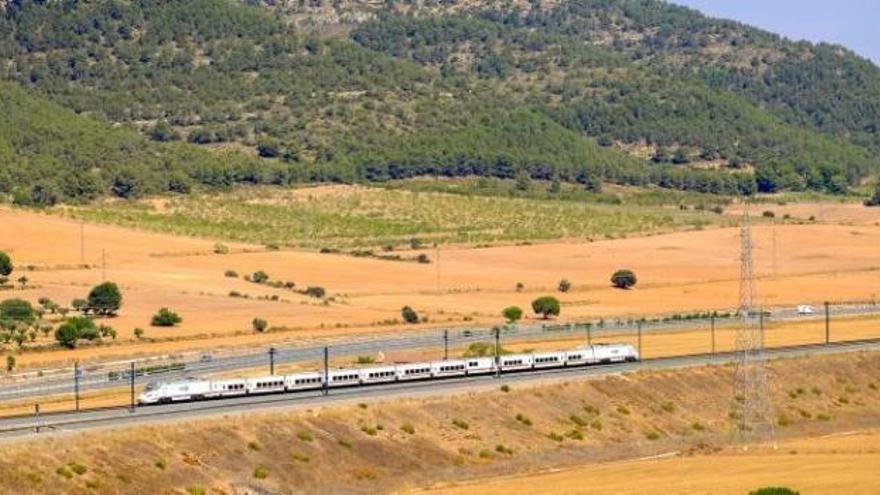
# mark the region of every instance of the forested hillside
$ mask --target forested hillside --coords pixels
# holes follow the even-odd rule
[[[53,190],[58,199],[88,199],[104,193],[124,195],[188,189],[191,182],[223,187],[236,182],[375,181],[430,174],[516,176],[576,182],[594,190],[604,181],[732,194],[783,189],[843,192],[879,169],[880,69],[837,47],[791,43],[769,33],[651,0],[581,0],[556,3],[430,2],[387,3],[206,0],[106,0],[50,2],[19,0],[7,2],[0,18],[0,53],[3,77],[15,81],[1,87],[6,107],[26,94],[16,85],[31,87],[27,102],[44,96],[60,106],[36,112],[18,106],[9,110],[30,124],[0,123],[0,191],[43,202],[42,190]],[[46,143],[59,131],[77,147]],[[119,187],[119,177],[138,181],[138,188]]]

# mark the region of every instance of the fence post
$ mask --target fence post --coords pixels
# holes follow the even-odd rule
[[[40,407],[39,403],[35,403],[34,406],[34,427],[35,433],[39,433],[40,429],[39,420],[40,411]]]

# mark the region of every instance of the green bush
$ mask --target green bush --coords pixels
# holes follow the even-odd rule
[[[611,281],[614,287],[621,289],[629,289],[633,287],[637,284],[637,279],[635,274],[631,270],[625,269],[617,270],[612,276]]]
[[[151,324],[152,326],[163,327],[172,327],[182,322],[182,318],[177,313],[173,312],[167,308],[162,308],[152,317]]]
[[[268,327],[268,323],[265,319],[257,318],[252,319],[252,326],[255,332],[264,332]]]
[[[799,492],[798,492],[786,487],[764,487],[749,492],[749,495],[799,495]]]
[[[405,322],[410,324],[414,324],[419,322],[419,317],[417,313],[409,306],[404,306],[401,311],[401,315]]]
[[[260,466],[254,469],[252,474],[253,478],[262,480],[267,478],[269,473],[267,468]]]
[[[535,314],[540,315],[545,319],[549,318],[551,316],[558,316],[560,313],[560,302],[555,298],[551,296],[544,296],[533,300],[532,307]]]
[[[463,430],[467,430],[469,429],[469,425],[466,421],[459,419],[454,419],[452,422],[453,425],[458,428]]]

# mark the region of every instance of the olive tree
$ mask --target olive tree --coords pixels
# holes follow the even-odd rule
[[[523,314],[523,310],[517,306],[511,306],[506,308],[502,312],[502,314],[507,321],[507,322],[511,324],[515,323],[521,319]]]
[[[94,314],[108,316],[113,316],[120,309],[122,301],[122,295],[117,285],[111,282],[105,282],[94,287],[90,292],[87,298],[88,307]]]
[[[9,275],[13,272],[14,267],[12,261],[10,257],[6,252],[0,251],[0,286],[4,285],[8,280]]]
[[[544,296],[536,299],[532,302],[532,307],[535,314],[541,315],[543,319],[547,319],[551,316],[558,316],[560,313],[560,304],[559,300],[551,296]]]
[[[622,269],[617,271],[611,276],[611,281],[614,287],[621,289],[629,289],[636,285],[637,281],[636,275],[630,270],[626,269]]]
[[[401,311],[401,315],[405,322],[412,324],[419,323],[419,317],[415,310],[409,306],[404,306]]]

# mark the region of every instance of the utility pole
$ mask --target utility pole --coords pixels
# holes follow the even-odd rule
[[[638,329],[638,349],[639,359],[640,361],[645,358],[644,357],[642,351],[642,322],[638,321],[637,325]]]
[[[323,395],[328,395],[329,379],[329,347],[325,346],[323,352],[324,375],[323,388]]]
[[[133,360],[130,364],[130,412],[134,413],[136,405],[135,400],[135,364]]]
[[[592,346],[592,339],[591,335],[592,323],[587,323],[587,331],[588,345],[591,346]]]
[[[765,346],[765,336],[764,317],[764,313],[763,308],[760,308],[759,321],[760,341],[762,350]]]
[[[78,413],[80,410],[80,391],[79,382],[81,373],[78,361],[74,365],[74,382],[75,404],[75,409]]]
[[[824,301],[825,317],[825,343],[828,344],[830,343],[830,304],[827,300],[825,303]]]
[[[270,371],[270,375],[274,376],[275,374],[275,356],[277,351],[275,347],[273,346],[269,349]]]
[[[496,376],[500,379],[501,373],[500,346],[500,330],[499,326],[494,328],[495,338],[495,352],[496,372]]]
[[[443,361],[448,360],[448,346],[449,340],[448,333],[448,329],[444,329],[444,336],[443,334],[444,342],[444,356]]]
[[[106,250],[102,248],[102,282],[106,282]]]
[[[40,413],[40,407],[39,403],[35,403],[34,406],[34,427],[35,433],[39,433],[40,431],[39,419]]]
[[[711,346],[711,353],[714,354],[716,353],[716,345],[715,322],[715,314],[714,311],[710,317]]]
[[[436,290],[440,293],[441,283],[440,260],[440,253],[439,244],[435,244],[435,255],[436,261],[435,259],[436,267]]]

